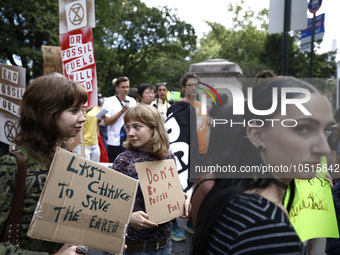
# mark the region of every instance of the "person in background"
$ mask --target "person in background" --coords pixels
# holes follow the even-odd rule
[[[272,71],[270,70],[263,70],[261,71],[256,74],[254,84],[257,85],[266,80],[267,79],[278,76]]]
[[[110,162],[113,162],[115,159],[124,149],[121,144],[120,137],[121,130],[124,124],[124,119],[123,121],[124,114],[127,109],[136,105],[136,100],[128,96],[130,86],[130,82],[128,77],[120,77],[115,80],[115,86],[117,94],[105,99],[102,109],[106,109],[108,112],[103,117],[104,123],[107,127],[107,132],[108,138],[107,142],[108,146],[108,154]]]
[[[128,95],[129,96],[135,99],[136,101],[137,99],[137,90],[139,89],[135,88],[130,88]]]
[[[161,115],[163,121],[165,119],[168,109],[170,106],[170,104],[167,99],[167,91],[166,82],[163,83],[158,83],[156,87],[156,95],[157,93],[156,99],[150,104],[153,106],[158,110]]]
[[[197,100],[199,83],[200,82],[199,78],[196,74],[192,73],[187,73],[180,79],[180,84],[185,95],[181,101],[189,103],[195,108],[196,118],[196,122],[198,149],[198,160],[195,164],[191,159],[191,164],[196,165],[196,164],[203,165],[204,158],[208,148],[208,129],[209,119],[207,113],[203,114],[202,104]],[[194,228],[190,218],[185,227],[185,231],[190,234],[194,234]],[[189,177],[190,187],[193,183],[193,179],[192,181]]]
[[[76,246],[62,244],[29,238],[27,232],[41,193],[45,183],[56,148],[61,146],[68,139],[77,135],[81,130],[81,126],[85,119],[83,107],[87,100],[87,95],[86,91],[82,85],[59,77],[45,75],[34,79],[27,88],[23,96],[21,108],[18,132],[15,138],[16,149],[14,150],[22,155],[26,161],[26,185],[20,235],[20,247],[15,246],[8,242],[4,243],[0,243],[0,254],[43,254],[76,255]],[[4,155],[0,159],[0,233],[5,230],[9,215],[13,196],[16,182],[16,175],[18,171],[18,164],[16,158],[11,155]]]
[[[248,173],[244,175],[234,175],[230,172],[221,174],[215,181],[214,185],[201,204],[196,228],[192,241],[192,254],[294,254],[308,254],[307,250],[301,241],[288,218],[288,211],[283,205],[283,198],[288,186],[295,178],[304,179],[310,179],[314,177],[316,172],[310,170],[321,162],[323,156],[329,154],[330,150],[324,133],[334,124],[331,107],[329,101],[311,85],[292,77],[275,77],[263,82],[253,88],[253,107],[257,110],[268,110],[272,105],[272,94],[273,88],[277,88],[278,92],[277,108],[270,114],[260,115],[250,110],[247,103],[244,104],[245,110],[244,115],[229,115],[225,112],[231,112],[229,105],[223,106],[218,116],[239,121],[244,118],[246,125],[236,125],[231,128],[229,133],[212,135],[216,131],[212,129],[211,137],[216,139],[209,141],[216,145],[208,151],[206,159],[210,159],[210,155],[215,157],[214,164],[235,166],[236,171],[247,167],[282,166],[292,167],[302,165],[307,166],[307,170],[302,172],[290,171],[282,171],[272,172],[265,177],[263,173]],[[305,92],[286,93],[286,98],[291,100],[303,98],[310,93],[310,100],[302,104],[311,115],[306,115],[297,107],[293,104],[287,105],[285,114],[281,113],[281,102],[282,98],[281,89],[299,88]],[[296,120],[296,125],[288,127],[281,125],[282,120]],[[278,119],[273,126],[266,119]],[[216,158],[216,151],[220,156]]]
[[[104,121],[102,118],[99,123],[99,127],[101,138],[102,136],[102,141],[105,147],[105,148],[107,152],[107,128],[104,123]],[[105,98],[101,95],[103,94],[98,93],[98,106],[101,110],[103,105]]]
[[[328,142],[330,146],[331,150],[331,153],[327,158],[328,163],[335,166],[340,163],[340,108],[338,108],[335,112],[334,116],[336,123],[336,125],[334,125],[329,135],[328,136]],[[334,176],[333,178],[337,178],[335,179],[336,181],[339,177]]]
[[[340,175],[339,173],[340,157],[340,109],[339,107],[335,112],[334,117],[337,124],[333,127],[333,131],[329,134],[328,139],[328,143],[331,150],[331,154],[327,158],[329,164],[335,171],[330,172],[330,173],[334,179],[335,183],[332,189],[332,193],[334,204],[335,211],[338,224],[338,228],[340,228],[340,180],[339,182]],[[327,238],[325,251],[327,255],[333,255],[340,254],[340,238]]]
[[[92,109],[88,109],[86,115],[86,120],[84,124],[84,138],[85,154],[85,158],[95,162],[100,162],[101,151],[98,143],[99,121],[97,117],[96,116],[99,112],[100,111],[100,107],[93,107]],[[77,146],[75,149],[76,154],[81,156],[81,146]]]
[[[159,113],[154,107],[144,104],[140,104],[127,110],[124,119],[125,127],[127,135],[127,139],[124,144],[126,150],[117,157],[112,166],[112,168],[120,172],[133,178],[138,179],[135,163],[139,162],[152,161],[167,159],[173,159],[173,156],[169,150],[169,140]],[[146,211],[143,195],[140,187],[138,187],[133,211],[128,228],[126,240],[127,249],[124,254],[164,254],[171,255],[171,241],[170,236],[172,228],[171,221],[166,222],[158,225],[150,221]],[[188,204],[186,204],[186,215],[188,215]]]
[[[195,74],[191,73],[187,73],[181,78],[180,82],[182,89],[185,93],[185,97],[181,101],[189,103],[195,108],[196,116],[197,127],[197,131],[199,150],[201,161],[203,161],[208,148],[208,138],[207,134],[208,124],[209,123],[208,116],[201,113],[203,112],[201,103],[197,100],[199,81],[199,77]]]
[[[102,118],[101,120],[99,115],[98,117],[99,125],[98,139],[98,143],[100,150],[100,158],[99,162],[103,162],[108,163],[110,162],[108,157],[107,150],[107,129]],[[101,111],[104,99],[100,93],[98,95],[98,105],[99,111]],[[102,136],[104,135],[105,137]]]
[[[139,103],[144,104],[150,105],[154,98],[155,93],[155,89],[151,84],[147,83],[144,83],[140,84],[137,90],[137,98]]]

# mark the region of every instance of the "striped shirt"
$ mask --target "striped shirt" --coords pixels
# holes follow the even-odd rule
[[[278,254],[295,255],[308,254],[303,244],[300,240],[295,231],[288,218],[280,208],[266,199],[256,194],[237,194],[223,210],[211,232],[209,240],[207,254],[231,254],[236,255],[247,254],[256,255]]]

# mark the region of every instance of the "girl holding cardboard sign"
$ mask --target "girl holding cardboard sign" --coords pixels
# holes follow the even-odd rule
[[[192,240],[193,254],[308,254],[306,249],[289,221],[287,209],[283,206],[283,198],[289,184],[294,178],[309,179],[315,176],[317,167],[321,162],[322,157],[330,152],[325,133],[334,123],[331,107],[326,97],[321,94],[311,85],[291,77],[276,77],[263,82],[253,89],[252,98],[245,102],[245,115],[232,115],[229,106],[224,106],[216,118],[229,117],[238,124],[229,129],[227,134],[225,126],[217,135],[212,128],[211,140],[207,158],[211,156],[222,166],[228,166],[235,167],[235,173],[226,173],[218,177],[226,177],[216,179],[215,184],[205,198],[201,205],[197,223],[197,227]],[[291,102],[285,108],[281,107],[287,102]],[[275,103],[277,108],[271,112]],[[273,120],[273,122],[264,124],[268,120]],[[266,110],[267,114],[258,114]],[[305,101],[299,105],[294,103]]]
[[[43,188],[56,147],[60,145],[69,138],[74,137],[80,132],[82,123],[85,121],[83,107],[87,100],[87,93],[82,85],[67,80],[61,77],[47,75],[36,78],[27,88],[22,100],[21,111],[19,125],[19,130],[14,141],[17,146],[14,152],[18,152],[24,160],[24,164],[26,168],[25,188],[23,202],[19,207],[23,207],[23,211],[18,229],[7,233],[6,237],[1,237],[0,250],[0,254],[21,254],[25,253],[34,254],[41,254],[43,251],[45,254],[72,255],[76,254],[76,246],[66,245],[34,239],[27,237],[27,232],[40,195]],[[3,236],[10,214],[11,204],[19,202],[13,200],[14,191],[17,190],[16,179],[18,171],[18,164],[16,158],[12,155],[6,154],[0,158],[0,232]],[[7,238],[11,238],[15,235],[16,237],[13,242],[2,242]]]
[[[151,105],[140,104],[127,110],[124,117],[124,121],[127,135],[127,139],[123,145],[127,150],[117,156],[112,168],[133,178],[138,179],[135,164],[138,162],[153,161],[165,159],[173,159],[173,155],[169,151],[169,144],[168,137],[166,132],[160,115],[156,108]],[[158,225],[150,221],[148,216],[145,212],[145,206],[141,188],[138,187],[135,203],[127,233],[126,243],[127,247],[123,254],[171,254],[171,241],[170,237],[172,229],[172,225],[171,221],[166,222]]]

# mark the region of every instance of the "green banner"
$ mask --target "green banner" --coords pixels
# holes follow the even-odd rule
[[[335,238],[339,238],[339,234],[333,199],[332,194],[331,187],[328,181],[324,179],[327,172],[327,162],[324,156],[321,169],[319,169],[315,178],[309,180],[295,179],[295,193],[291,208],[289,212],[289,219],[301,240],[302,242],[313,238],[320,238],[324,237]],[[288,188],[284,201],[284,206],[287,207],[288,202],[291,190]]]
[[[180,100],[181,96],[181,92],[177,91],[168,91],[167,94],[167,100],[169,101],[173,101],[175,102]]]

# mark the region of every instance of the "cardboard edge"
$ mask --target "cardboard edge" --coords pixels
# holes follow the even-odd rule
[[[37,217],[39,217],[40,210],[43,196],[45,193],[47,185],[49,182],[51,178],[50,170],[55,163],[55,160],[56,156],[54,156],[48,171],[48,174],[42,191],[39,197],[39,199],[37,205],[35,209],[30,223],[29,228],[27,232],[27,236],[31,238],[35,238],[31,236],[32,232],[32,227]],[[57,147],[55,154],[55,155],[59,154],[60,150],[60,147]]]

